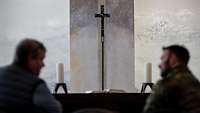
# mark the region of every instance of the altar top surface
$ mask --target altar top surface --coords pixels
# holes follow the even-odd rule
[[[100,108],[107,109],[112,111],[116,111],[120,113],[139,113],[141,112],[143,108],[147,97],[148,97],[149,93],[89,93],[91,94],[83,93],[77,93],[71,94],[71,93],[69,94],[53,94],[61,103],[63,107],[64,111],[64,113],[69,113],[76,110],[87,108]]]

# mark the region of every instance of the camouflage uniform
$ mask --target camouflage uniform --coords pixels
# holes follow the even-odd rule
[[[188,68],[183,66],[179,66],[175,68],[166,76],[166,77],[157,82],[152,91],[152,93],[147,100],[144,109],[143,113],[200,113],[200,83],[194,76]]]

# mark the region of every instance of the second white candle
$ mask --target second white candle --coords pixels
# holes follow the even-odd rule
[[[145,82],[147,83],[151,83],[152,81],[152,63],[147,63],[145,66],[145,73],[144,71],[145,75],[144,73],[145,77]]]
[[[58,63],[56,66],[57,80],[58,83],[64,83],[64,64],[62,63]]]

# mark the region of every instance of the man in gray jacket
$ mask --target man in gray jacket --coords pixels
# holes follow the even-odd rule
[[[152,92],[150,96],[147,100],[144,110],[144,113],[200,113],[200,83],[187,66],[189,61],[190,56],[188,51],[185,47],[177,45],[172,45],[167,47],[163,48],[163,54],[161,57],[161,63],[159,66],[161,71],[161,75],[162,79],[158,81],[156,85],[154,87]]]
[[[7,66],[3,67],[0,68],[0,112],[13,113],[61,113],[61,106],[57,100],[52,96],[45,82],[41,79],[39,77],[40,72],[44,65],[43,61],[45,57],[46,49],[42,43],[36,40],[32,39],[24,39],[17,45],[13,63]]]

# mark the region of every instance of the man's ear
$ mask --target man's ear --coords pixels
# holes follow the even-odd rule
[[[27,63],[28,65],[32,65],[34,59],[32,55],[28,55],[27,59]]]
[[[175,54],[172,53],[171,55],[170,62],[171,66],[174,67],[178,64],[178,60]]]
[[[27,64],[30,64],[31,59],[32,59],[30,54],[29,56],[28,54],[27,60]]]

